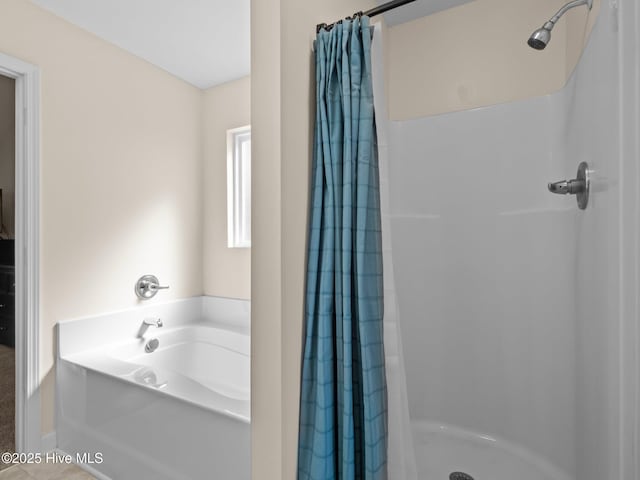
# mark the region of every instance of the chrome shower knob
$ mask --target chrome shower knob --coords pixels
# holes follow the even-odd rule
[[[548,190],[553,193],[566,195],[567,194],[571,194],[576,195],[579,208],[584,210],[587,207],[589,198],[590,182],[588,166],[587,162],[582,162],[579,166],[576,179],[566,180],[548,183]]]
[[[160,290],[169,288],[169,286],[161,286],[157,277],[153,275],[144,275],[136,281],[135,289],[136,295],[142,300],[146,300],[154,297],[157,293]]]
[[[585,190],[586,186],[584,181],[576,179],[566,180],[550,183],[548,184],[548,188],[550,192],[558,194],[577,194],[582,192]]]

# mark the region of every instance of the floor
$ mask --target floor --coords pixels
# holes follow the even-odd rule
[[[95,478],[85,471],[74,465],[60,464],[25,464],[23,465],[16,465],[0,472],[0,480],[95,480]]]
[[[15,416],[14,411],[15,405],[15,353],[14,349],[0,344],[0,452],[11,452],[15,451],[14,441],[15,435],[14,429],[15,421]],[[0,471],[9,467],[0,461]]]
[[[14,411],[15,407],[15,349],[0,344],[0,453],[15,451]],[[73,464],[51,463],[12,465],[8,465],[0,460],[0,480],[94,480],[93,476]]]

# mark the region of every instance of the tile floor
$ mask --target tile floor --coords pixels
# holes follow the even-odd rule
[[[23,464],[13,466],[5,470],[0,471],[0,480],[96,480],[93,476],[75,465],[61,464]]]

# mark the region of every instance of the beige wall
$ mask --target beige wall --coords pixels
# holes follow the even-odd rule
[[[574,68],[581,51],[586,32],[587,17],[593,23],[599,7],[599,0],[589,16],[585,6],[570,11],[554,28],[551,42],[545,50],[537,51],[529,47],[526,42],[530,34],[547,20],[564,4],[565,0],[477,0],[470,3],[386,29],[386,64],[389,114],[392,119],[405,119],[473,108],[547,94],[561,88]]]
[[[53,430],[54,382],[54,326],[59,320],[129,307],[137,304],[132,285],[141,274],[154,273],[172,288],[158,296],[162,300],[200,295],[202,290],[202,92],[186,83],[23,0],[1,0],[0,5],[0,51],[39,66],[41,70],[41,356],[43,432]]]
[[[235,298],[249,299],[251,291],[251,248],[227,248],[227,130],[250,124],[251,112],[250,103],[251,83],[250,76],[206,90],[204,97],[203,127],[204,145],[204,221],[203,264],[204,294]]]
[[[0,189],[2,189],[2,223],[4,227],[2,234],[2,238],[14,238],[15,198],[15,131],[14,127],[15,119],[15,80],[11,78],[0,76]]]
[[[284,322],[282,318],[282,249],[281,238],[282,218],[281,181],[283,173],[281,169],[281,18],[280,0],[251,0],[251,80],[252,160],[252,209],[251,290],[252,296],[251,341],[251,435],[252,479],[257,480],[284,480],[290,478],[283,475],[283,422],[286,417],[292,423],[296,411],[284,413],[282,401],[283,384],[282,339]],[[299,349],[299,342],[293,342],[288,349]],[[301,163],[306,163],[306,152],[301,158]]]

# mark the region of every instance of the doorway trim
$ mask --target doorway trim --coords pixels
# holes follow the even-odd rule
[[[16,384],[15,422],[17,452],[41,452],[39,353],[39,184],[40,168],[39,164],[40,140],[40,93],[39,68],[0,52],[0,74],[15,79],[15,213],[16,217],[15,246],[15,302]]]

